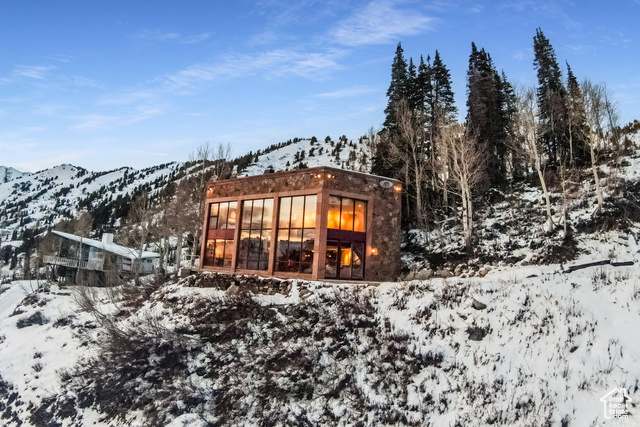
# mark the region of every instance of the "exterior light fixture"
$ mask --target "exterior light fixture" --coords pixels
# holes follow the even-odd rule
[[[371,248],[371,255],[378,255],[378,249],[376,248]]]
[[[331,179],[335,177],[335,176],[329,173],[327,173],[326,176],[328,179]]]
[[[322,174],[320,173],[319,173],[315,175],[314,174],[315,178],[321,179],[322,178]]]
[[[394,189],[396,192],[400,192],[402,189],[402,187],[400,185],[396,185],[395,187],[394,185]]]

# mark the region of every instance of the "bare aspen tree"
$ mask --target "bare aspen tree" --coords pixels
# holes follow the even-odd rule
[[[191,229],[193,237],[192,247],[193,251],[190,262],[190,264],[193,268],[195,260],[195,253],[199,247],[205,211],[204,208],[206,197],[205,189],[207,181],[211,178],[218,180],[229,178],[230,174],[231,149],[230,144],[219,144],[214,148],[207,142],[197,147],[195,151],[190,154],[189,161],[194,163],[194,178],[192,178],[192,187],[191,192],[195,195],[195,199],[197,208],[195,226]]]
[[[478,143],[475,137],[466,130],[464,125],[456,123],[440,129],[441,143],[446,144],[451,178],[458,191],[462,206],[462,220],[464,244],[468,255],[472,255],[473,219],[473,191],[486,179],[483,164],[486,160],[486,150],[484,146]]]
[[[579,171],[568,166],[565,160],[560,166],[559,172],[560,172],[561,185],[562,189],[562,211],[561,218],[563,229],[563,239],[566,239],[569,235],[568,225],[569,221],[569,212],[572,201],[576,198],[580,184],[578,179],[579,175]]]
[[[395,104],[398,132],[398,144],[391,144],[391,155],[401,159],[406,179],[407,184],[410,176],[413,181],[413,185],[415,189],[415,214],[417,226],[425,230],[427,223],[425,208],[425,199],[423,191],[429,167],[425,147],[425,136],[424,128],[416,114],[409,106],[406,100],[402,100]]]
[[[605,84],[603,84],[603,88],[604,106],[607,126],[608,130],[607,134],[610,143],[613,147],[615,154],[615,167],[617,172],[620,162],[621,152],[623,148],[621,144],[619,116],[615,101],[612,98]]]
[[[518,90],[517,103],[517,108],[515,124],[516,133],[522,144],[522,148],[528,156],[530,162],[534,167],[537,173],[543,193],[545,201],[547,218],[544,228],[546,232],[551,232],[555,226],[552,215],[550,198],[544,174],[544,166],[547,162],[543,162],[541,150],[539,146],[537,114],[537,102],[535,89],[531,88],[526,88]]]
[[[360,167],[359,171],[369,173],[371,170],[372,160],[376,154],[376,152],[379,140],[378,132],[372,127],[370,127],[362,141],[360,148],[361,154]]]
[[[142,257],[145,246],[148,242],[149,237],[154,226],[154,213],[149,204],[149,197],[147,192],[143,192],[134,197],[130,205],[128,213],[125,220],[126,226],[123,231],[125,231],[124,236],[126,240],[127,246],[134,248],[137,252],[131,267],[132,267],[136,285],[139,281],[139,276],[142,269]]]
[[[603,85],[591,83],[589,80],[585,80],[582,85],[586,114],[587,124],[589,128],[589,140],[591,164],[596,190],[596,195],[598,206],[592,215],[597,215],[601,213],[604,204],[603,197],[603,192],[599,177],[597,161],[596,145],[603,146],[604,142],[606,113],[605,100],[605,89]]]

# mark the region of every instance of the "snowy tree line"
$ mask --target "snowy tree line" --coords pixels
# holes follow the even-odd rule
[[[617,109],[605,84],[595,84],[586,79],[580,84],[567,62],[564,78],[553,48],[540,28],[533,38],[534,68],[537,72],[538,86],[514,88],[503,71],[499,73],[489,53],[472,42],[467,75],[467,112],[464,121],[460,122],[454,101],[450,73],[437,50],[432,60],[421,56],[417,68],[411,57],[407,63],[400,42],[397,47],[391,70],[391,81],[387,92],[388,102],[382,129],[373,136],[375,143],[371,172],[403,180],[403,223],[405,228],[434,229],[458,210],[468,253],[472,250],[474,200],[492,188],[506,190],[525,180],[536,180],[543,190],[547,214],[546,231],[551,232],[556,225],[553,220],[547,180],[552,176],[564,181],[574,170],[590,170],[595,184],[598,206],[594,214],[600,213],[603,205],[603,192],[600,180],[599,161],[606,157],[614,157],[616,161],[632,147],[630,141],[622,136]],[[563,231],[567,233],[566,214]]]

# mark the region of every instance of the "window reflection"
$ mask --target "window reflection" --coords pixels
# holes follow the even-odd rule
[[[327,227],[330,229],[340,229],[340,212],[341,198],[334,196],[330,196],[329,200],[328,215],[328,220]]]
[[[242,226],[236,264],[237,268],[241,269],[256,270],[267,270],[269,257],[271,234],[270,228],[272,221],[273,199],[256,199],[254,200],[244,200],[243,205],[241,222]]]
[[[208,218],[208,228],[210,231],[205,245],[204,266],[226,267],[225,268],[231,267],[231,263],[234,247],[234,240],[229,238],[230,234],[218,232],[217,230],[231,230],[235,229],[237,217],[237,202],[222,202],[218,203],[212,203],[209,205]]]
[[[366,232],[366,216],[367,202],[346,197],[330,196],[328,209],[327,226],[328,229],[336,229],[348,231]]]
[[[366,232],[366,202],[357,200],[355,202],[355,206],[354,225],[353,230],[357,232]]]
[[[217,267],[230,267],[232,257],[234,240],[214,239],[208,239],[206,244],[204,265],[207,265]]]
[[[353,231],[354,204],[354,200],[349,198],[342,198],[341,215],[340,229],[343,230]]]
[[[316,195],[285,197],[280,199],[279,224],[276,253],[276,271],[312,273],[314,253],[317,197]]]

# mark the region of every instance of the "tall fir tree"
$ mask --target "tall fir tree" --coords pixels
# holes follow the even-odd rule
[[[405,59],[401,43],[398,43],[391,70],[391,81],[387,93],[388,103],[385,109],[385,119],[382,132],[386,136],[380,140],[375,154],[372,160],[371,173],[383,176],[394,177],[399,177],[399,166],[392,161],[390,157],[391,148],[389,146],[392,142],[397,131],[396,106],[402,99],[407,99],[410,88],[409,72],[407,63]]]
[[[568,161],[569,165],[586,165],[590,158],[589,145],[589,131],[587,123],[586,113],[583,94],[579,84],[569,64],[566,62],[567,68],[567,137],[569,146]]]
[[[402,99],[407,99],[410,89],[410,83],[408,65],[404,57],[404,52],[400,43],[398,43],[395,56],[392,65],[390,86],[387,91],[388,104],[384,111],[386,116],[383,126],[386,129],[393,129],[398,125],[395,117],[395,105]]]
[[[553,47],[540,28],[537,28],[534,39],[534,67],[537,71],[538,82],[537,93],[539,120],[542,126],[540,133],[540,140],[546,150],[550,166],[557,166],[568,154],[568,146],[565,142],[567,133],[566,119],[567,115],[566,102],[566,91],[562,81],[562,76]]]
[[[466,120],[468,131],[474,136],[473,140],[478,144],[482,144],[487,157],[484,163],[485,175],[490,185],[501,185],[506,182],[509,166],[508,138],[511,132],[514,103],[513,89],[507,80],[503,72],[501,76],[496,70],[490,55],[483,49],[479,50],[473,42],[469,61],[469,66],[467,74],[467,105],[468,111]]]
[[[454,94],[452,90],[452,84],[450,72],[442,60],[438,51],[436,49],[432,68],[432,94],[427,101],[430,106],[430,114],[432,118],[432,124],[441,119],[447,121],[454,120],[457,112],[454,99]]]

